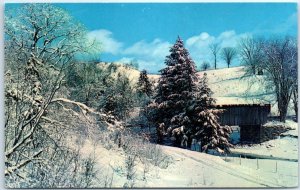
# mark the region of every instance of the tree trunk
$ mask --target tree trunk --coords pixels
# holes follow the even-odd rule
[[[295,118],[297,122],[298,120],[298,89],[297,88],[293,90],[293,98],[292,98],[294,106],[294,109],[296,117],[297,118]]]
[[[215,70],[217,66],[216,60],[216,56],[214,62]]]
[[[280,116],[279,115],[280,121],[285,123],[286,118],[287,114],[288,104],[289,101],[281,100],[282,101],[278,101],[278,108]]]
[[[255,65],[252,65],[252,71],[254,75],[256,74],[256,70]]]
[[[286,123],[285,122],[286,118],[286,114],[283,110],[281,113],[280,111],[280,117],[279,115],[280,122]]]
[[[296,117],[297,118],[295,118],[297,122],[298,120],[298,107],[297,103],[294,103],[294,109]]]

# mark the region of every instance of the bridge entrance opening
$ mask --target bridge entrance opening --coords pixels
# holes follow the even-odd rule
[[[240,127],[238,126],[230,126],[232,130],[232,133],[230,135],[230,143],[234,145],[240,143]]]

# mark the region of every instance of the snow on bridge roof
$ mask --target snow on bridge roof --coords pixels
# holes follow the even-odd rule
[[[240,103],[242,104],[237,103],[235,104],[216,104],[217,107],[271,107],[271,104],[250,104]]]

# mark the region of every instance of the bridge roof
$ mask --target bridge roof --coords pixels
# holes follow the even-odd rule
[[[238,104],[216,104],[217,107],[271,107],[271,104],[246,104],[244,103],[240,104],[236,103]]]

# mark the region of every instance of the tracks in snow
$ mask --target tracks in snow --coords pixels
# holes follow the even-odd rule
[[[234,170],[234,168],[230,167],[226,164],[221,163],[216,161],[212,159],[205,159],[200,155],[203,153],[199,153],[191,151],[192,152],[191,154],[187,154],[189,150],[182,149],[173,147],[169,148],[170,147],[166,148],[162,148],[170,155],[173,155],[186,158],[200,163],[206,166],[210,167],[226,174],[227,175],[231,175],[245,180],[262,186],[269,187],[284,187],[283,185],[277,184],[271,181],[264,179],[259,178],[249,174],[245,172],[241,172],[241,170]],[[192,154],[194,154],[199,154],[196,156]],[[208,156],[212,156],[210,155],[205,155]]]

